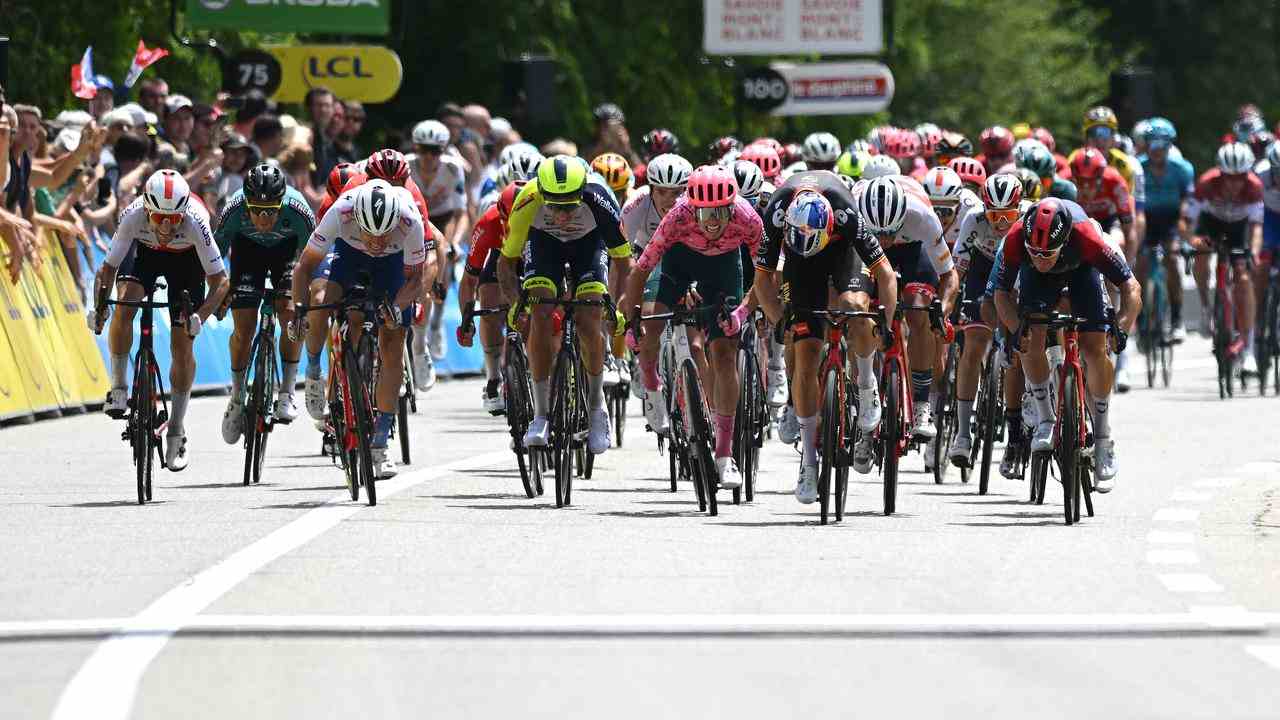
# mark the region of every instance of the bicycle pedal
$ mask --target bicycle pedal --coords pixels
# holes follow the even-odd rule
[[[290,425],[293,421],[292,419],[288,419],[282,418],[278,419],[274,418],[269,418],[266,422],[268,429],[273,425]]]
[[[116,409],[114,410],[110,410],[105,413],[109,418],[117,420],[125,419],[128,413],[126,410],[120,409]]]
[[[488,412],[493,417],[505,416],[505,410],[492,410]]]

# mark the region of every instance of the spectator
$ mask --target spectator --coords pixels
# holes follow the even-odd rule
[[[312,133],[311,129],[304,125],[300,125],[294,117],[285,113],[279,117],[282,127],[282,141],[284,146],[287,147],[295,144],[312,145]]]
[[[640,159],[631,147],[629,134],[625,125],[625,115],[617,105],[612,103],[603,103],[595,108],[593,112],[596,121],[594,142],[584,157],[593,159],[603,153],[612,152],[621,155],[633,165],[640,165]]]
[[[105,115],[114,109],[114,85],[111,79],[105,75],[96,75],[97,94],[88,102],[88,111],[95,120],[99,120]]]
[[[260,117],[273,113],[270,102],[260,90],[252,89],[245,94],[242,104],[236,113],[233,128],[236,133],[251,138],[255,121]]]
[[[132,132],[122,135],[111,148],[119,168],[119,178],[116,182],[114,189],[119,207],[126,207],[135,197],[135,189],[141,180],[150,174],[152,164],[147,160],[151,147],[151,142],[146,135],[140,132]]]
[[[559,154],[574,156],[578,155],[578,149],[576,144],[564,138],[555,138],[542,146],[540,150],[544,156],[549,157]]]
[[[466,116],[461,107],[452,102],[445,102],[438,110],[437,119],[449,128],[451,136],[450,152],[463,158],[466,172],[466,184],[470,206],[474,210],[485,163],[481,147],[484,140],[467,126]],[[488,113],[484,110],[484,120],[488,122]]]
[[[312,185],[323,187],[332,168],[337,164],[336,151],[326,131],[333,120],[335,112],[335,98],[331,90],[324,87],[313,87],[305,97],[305,104],[312,123],[312,143],[311,147],[314,167],[312,178]]]
[[[365,154],[355,143],[355,139],[361,134],[366,118],[366,113],[362,103],[355,101],[344,101],[344,105],[346,121],[344,128],[335,142],[338,148],[339,156],[347,162],[353,162],[365,158]]]
[[[169,94],[168,84],[162,79],[153,77],[143,80],[140,86],[138,103],[147,111],[153,113],[159,118],[163,117],[166,111],[166,105]]]
[[[249,167],[256,163],[256,157],[247,139],[233,131],[222,145],[222,162],[220,176],[217,183],[215,203],[209,207],[216,207],[219,214],[221,212],[228,198],[242,187],[244,174]]]
[[[220,129],[226,120],[221,110],[210,104],[202,103],[193,106],[194,123],[190,139],[191,153],[198,155],[210,147],[219,145],[223,138],[219,137]]]
[[[324,198],[323,184],[318,192],[311,180],[314,170],[312,150],[310,146],[301,144],[293,144],[282,151],[279,157],[279,162],[289,184],[303,194],[311,205],[313,210],[317,210]]]
[[[190,156],[190,148],[189,141],[194,130],[194,113],[192,100],[183,95],[172,95],[167,100],[163,126],[163,137],[174,149],[178,153]]]
[[[344,104],[340,102],[334,102],[334,111],[329,123],[324,130],[325,139],[331,143],[334,149],[335,156],[341,160],[349,162],[351,160],[345,160],[341,157],[338,145],[338,140],[340,136],[345,130],[346,125],[345,108]]]
[[[113,110],[102,117],[100,122],[106,127],[106,135],[103,148],[99,157],[99,165],[102,169],[102,176],[113,190],[117,186],[120,174],[119,165],[114,152],[114,147],[120,139],[134,128],[133,116],[126,108],[120,107]]]
[[[256,120],[254,124],[251,144],[256,155],[265,161],[272,162],[285,146],[283,137],[284,133],[283,125],[278,117],[271,115],[264,115]]]

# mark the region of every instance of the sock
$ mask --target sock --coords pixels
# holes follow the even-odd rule
[[[282,376],[280,388],[281,392],[292,392],[296,386],[297,371],[299,363],[296,361],[284,361],[282,364]]]
[[[375,431],[372,446],[376,448],[386,448],[395,419],[395,413],[391,412],[378,411],[375,421]]]
[[[1172,324],[1176,327],[1182,324],[1182,304],[1170,301],[1170,312]]]
[[[866,357],[856,356],[856,362],[858,377],[858,386],[863,389],[867,389],[876,387],[876,378],[874,372],[874,353]]]
[[[940,410],[941,397],[939,392],[935,389],[931,389],[929,395],[929,404],[935,414],[939,414]]]
[[[411,347],[412,352],[415,357],[420,357],[427,353],[426,346],[426,326],[425,322],[420,325],[412,325],[413,329]]]
[[[172,391],[170,401],[170,414],[167,433],[168,436],[180,436],[184,434],[185,427],[184,422],[190,396],[190,390],[185,391]]]
[[[307,362],[306,377],[309,379],[315,379],[317,380],[321,378],[321,353],[314,353],[307,352]]]
[[[1109,410],[1109,399],[1093,400],[1093,427],[1095,438],[1100,439],[1105,439],[1110,437],[1110,430],[1108,414]]]
[[[113,388],[121,388],[126,386],[127,382],[126,378],[129,364],[129,356],[126,354],[120,355],[112,354],[110,358],[112,385]]]
[[[444,307],[440,303],[433,306],[429,323],[432,333],[440,331],[443,325],[444,315]]]
[[[603,389],[603,373],[593,374],[586,372],[588,388],[588,403],[591,410],[599,410],[603,408],[605,401]]]
[[[1252,329],[1246,335],[1244,351],[1253,356],[1254,354],[1254,345],[1255,333]]]
[[[1022,437],[1024,427],[1022,419],[1022,410],[1021,406],[1006,408],[1005,415],[1006,426],[1009,431],[1010,444],[1019,441]]]
[[[491,381],[499,379],[500,375],[501,345],[496,346],[486,346],[484,349],[484,364],[487,379]]]
[[[550,378],[542,380],[533,380],[533,393],[534,415],[540,417],[546,417],[548,413],[550,390]]]
[[[768,364],[769,368],[774,369],[782,368],[784,366],[785,352],[785,343],[775,342],[772,338],[772,333],[770,333],[769,348],[769,359]]]
[[[658,362],[656,357],[652,360],[647,360],[641,357],[639,364],[641,371],[643,385],[647,391],[655,391],[659,389],[660,383],[658,373]]]
[[[1127,352],[1122,353],[1117,353],[1115,360],[1115,364],[1116,370],[1123,370],[1127,368],[1128,361]]]
[[[714,413],[715,439],[715,447],[714,454],[716,458],[726,457],[732,454],[734,423],[734,416]]]
[[[243,391],[247,373],[247,368],[238,370],[232,369],[233,382],[232,385],[232,395],[239,396]]]
[[[927,402],[929,397],[933,379],[933,372],[931,368],[928,370],[911,370],[911,381],[913,389],[913,400],[916,404]]]
[[[817,465],[816,438],[818,419],[818,415],[797,418],[801,433],[802,465]]]
[[[963,436],[969,436],[971,432],[970,428],[971,418],[974,409],[975,399],[965,400],[958,399],[957,404],[958,433]]]
[[[1036,404],[1037,414],[1041,422],[1054,419],[1056,416],[1055,410],[1052,406],[1049,396],[1049,387],[1050,383],[1047,379],[1045,382],[1031,385],[1031,390],[1033,398]]]

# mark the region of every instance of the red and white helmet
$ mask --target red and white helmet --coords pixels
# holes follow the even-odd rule
[[[144,206],[150,212],[160,214],[175,214],[184,212],[190,199],[190,190],[187,182],[182,175],[171,169],[165,169],[154,172],[146,182],[143,197]]]
[[[1087,147],[1081,149],[1071,161],[1070,166],[1073,179],[1082,180],[1089,180],[1103,175],[1107,166],[1107,161],[1101,151],[1092,147]]]
[[[963,182],[957,173],[949,167],[939,166],[930,169],[925,175],[923,185],[933,204],[948,204],[953,205],[959,202],[961,192],[963,188]]]
[[[1221,173],[1231,175],[1246,173],[1251,169],[1255,161],[1254,154],[1248,145],[1239,142],[1223,144],[1216,153],[1216,164]]]
[[[744,149],[738,159],[755,163],[759,166],[766,180],[773,181],[781,171],[782,164],[779,154],[771,147],[763,143],[755,143]]]
[[[1011,173],[998,173],[986,179],[982,192],[982,200],[986,209],[991,210],[1004,210],[1018,207],[1022,197],[1022,185],[1018,177]]]
[[[963,183],[971,183],[978,187],[982,187],[986,181],[987,175],[985,167],[974,158],[964,157],[958,157],[951,160],[948,165],[960,178]]]
[[[734,173],[730,168],[718,165],[703,165],[694,170],[689,179],[687,190],[690,204],[696,208],[728,206],[733,203],[738,191]]]
[[[922,123],[915,128],[915,131],[920,140],[921,146],[921,153],[923,157],[932,158],[942,137],[942,131],[938,126],[932,123]]]

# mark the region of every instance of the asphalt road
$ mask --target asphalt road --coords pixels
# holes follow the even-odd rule
[[[274,435],[263,485],[241,487],[242,448],[223,445],[218,428],[225,398],[197,398],[190,409],[191,466],[181,474],[158,474],[153,505],[135,505],[131,464],[117,424],[97,414],[4,429],[0,486],[0,718],[517,717],[748,717],[895,712],[901,717],[1276,718],[1280,713],[1280,445],[1280,399],[1248,393],[1219,402],[1206,341],[1197,337],[1179,349],[1172,390],[1137,390],[1117,399],[1112,416],[1122,469],[1116,492],[1096,500],[1097,516],[1065,528],[1055,484],[1044,506],[1028,505],[1024,483],[995,478],[986,497],[956,480],[936,486],[916,454],[906,461],[896,516],[881,515],[879,477],[855,475],[845,523],[818,527],[815,506],[800,506],[792,496],[798,456],[775,442],[766,450],[757,502],[701,516],[689,488],[667,493],[666,466],[633,403],[626,446],[599,457],[594,480],[577,482],[572,509],[523,497],[502,421],[480,412],[478,380],[444,382],[424,397],[413,423],[415,464],[382,485],[376,509],[348,502],[341,473],[318,454],[319,435],[303,421]]]

